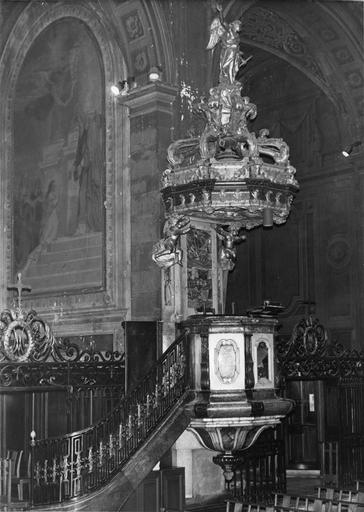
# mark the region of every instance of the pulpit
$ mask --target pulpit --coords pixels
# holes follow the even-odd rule
[[[276,319],[272,317],[235,316],[225,315],[202,314],[191,316],[180,325],[190,331],[194,389],[200,391],[208,391],[210,395],[215,397],[229,395],[239,401],[244,400],[272,396],[275,386],[274,349],[274,334],[277,323]]]
[[[241,23],[238,19],[228,24],[223,18],[221,5],[216,4],[217,15],[211,23],[210,38],[207,48],[212,49],[221,41],[219,84],[209,89],[209,94],[194,103],[194,109],[206,122],[200,136],[175,140],[170,144],[167,154],[169,165],[162,175],[161,192],[165,210],[165,222],[161,239],[153,247],[153,260],[162,270],[162,306],[164,327],[163,340],[165,349],[175,338],[175,323],[189,334],[191,387],[195,394],[189,428],[197,437],[202,446],[219,453],[213,461],[222,466],[226,482],[230,482],[234,474],[235,454],[252,446],[264,430],[275,427],[292,409],[292,401],[278,397],[275,392],[276,380],[274,349],[274,338],[277,321],[271,311],[262,310],[249,316],[226,316],[225,311],[226,280],[236,261],[236,245],[245,239],[245,232],[260,226],[269,227],[286,222],[298,185],[295,176],[296,169],[289,162],[289,147],[282,138],[270,138],[268,129],[262,129],[257,133],[249,130],[249,123],[257,117],[257,107],[244,92],[238,77],[251,57],[244,58],[240,43]]]
[[[276,397],[276,379],[274,349],[274,337],[277,320],[271,317],[247,316],[233,316],[201,314],[192,316],[180,324],[182,329],[188,329],[190,338],[190,359],[191,383],[196,394],[196,399],[193,406],[192,419],[189,429],[194,433],[205,448],[220,453],[213,461],[223,467],[225,479],[228,483],[233,475],[234,453],[251,447],[263,431],[269,428],[273,428],[291,411],[293,404],[292,400]]]

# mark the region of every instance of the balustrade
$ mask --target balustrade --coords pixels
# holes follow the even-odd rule
[[[159,424],[185,392],[188,386],[187,356],[187,335],[184,333],[172,344],[138,386],[130,391],[113,411],[101,421],[86,429],[57,438],[35,441],[33,448],[33,471],[32,492],[34,504],[61,502],[95,490],[110,480],[138,449]]]
[[[237,499],[253,503],[260,502],[269,503],[274,492],[283,492],[286,487],[286,483],[284,453],[284,444],[283,439],[275,439],[272,431],[267,431],[257,442],[253,447],[243,452],[236,452],[234,459],[234,476],[229,486],[231,494]]]

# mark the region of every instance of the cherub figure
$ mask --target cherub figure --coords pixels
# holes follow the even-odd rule
[[[225,22],[222,15],[222,8],[221,4],[216,4],[216,9],[218,14],[213,20],[210,27],[210,39],[206,48],[212,51],[220,40],[222,47],[220,57],[220,82],[227,82],[231,84],[234,84],[239,68],[247,63],[251,58],[251,56],[246,59],[244,59],[239,47],[241,26],[241,20],[236,20],[230,23]]]
[[[164,237],[158,243],[154,245],[153,250],[152,258],[155,263],[162,268],[168,268],[176,264],[182,265],[182,250],[177,247],[177,243],[180,236],[187,233],[190,228],[190,221],[189,217],[183,216],[178,217],[172,217],[168,219],[164,227]]]
[[[235,245],[246,239],[245,235],[239,235],[240,227],[236,226],[229,226],[228,229],[224,229],[221,225],[216,225],[215,230],[219,237],[222,241],[223,245],[221,249],[220,256],[220,261],[221,265],[224,270],[233,270],[236,260],[236,249]]]

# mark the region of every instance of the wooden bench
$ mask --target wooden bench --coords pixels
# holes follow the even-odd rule
[[[226,512],[274,512],[274,510],[273,506],[264,505],[256,504],[247,504],[240,501],[231,500],[227,500],[229,501],[226,501]]]
[[[296,496],[280,493],[274,493],[274,502],[273,506],[257,504],[249,504],[236,500],[226,500],[226,512],[364,512],[364,492],[356,490],[352,490],[338,489],[326,487],[319,487],[315,496]]]
[[[349,489],[339,489],[327,487],[318,487],[316,496],[319,498],[331,500],[333,506],[339,507],[339,504],[342,504],[341,508],[347,508],[351,512],[362,510],[364,506],[364,492],[357,489],[353,490]]]
[[[310,497],[292,496],[284,494],[274,494],[274,510],[278,512],[310,512],[336,512],[336,510],[332,508],[332,500],[315,497]]]

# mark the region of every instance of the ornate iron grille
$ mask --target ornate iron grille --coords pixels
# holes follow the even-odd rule
[[[86,363],[82,362],[78,363],[6,363],[0,364],[0,390],[5,387],[8,391],[13,387],[28,389],[36,387],[39,391],[47,389],[66,388],[80,389],[109,386],[110,387],[124,387],[125,366],[123,354],[119,361],[111,361],[100,363],[94,362]]]
[[[283,385],[285,380],[324,380],[325,398],[324,409],[326,438],[321,444],[321,472],[323,480],[328,484],[332,484],[344,486],[352,485],[354,481],[363,477],[364,473],[364,422],[363,417],[364,393],[364,352],[346,348],[340,343],[330,343],[326,330],[318,320],[310,317],[301,320],[294,328],[291,338],[285,341],[281,340],[278,344],[276,351]]]
[[[309,317],[301,320],[294,328],[291,338],[287,341],[282,340],[278,343],[276,352],[280,369],[281,376],[283,380],[289,378],[320,379],[324,380],[330,378],[344,379],[350,377],[355,377],[364,378],[364,352],[353,349],[348,349],[339,343],[330,344],[326,330],[319,320]]]
[[[40,504],[60,502],[74,498],[95,490],[109,481],[141,446],[185,392],[188,386],[187,343],[187,333],[184,333],[170,346],[139,386],[126,395],[112,413],[96,424],[79,432],[74,432],[59,438],[41,440],[36,442],[33,448],[33,473],[32,488],[33,504]]]
[[[124,353],[118,361],[99,362],[45,363],[4,363],[0,364],[0,389],[5,388],[10,391],[12,387],[28,389],[36,387],[39,391],[47,389],[68,388],[79,389],[109,386],[110,387],[117,387],[124,386],[125,370]]]
[[[46,388],[63,387],[88,388],[96,386],[124,386],[125,359],[124,354],[114,351],[95,351],[94,347],[95,343],[91,336],[85,349],[85,337],[79,336],[79,345],[66,338],[56,338],[48,324],[33,310],[26,312],[21,308],[21,303],[19,298],[19,306],[13,310],[4,310],[0,315],[0,387],[9,390],[13,387],[20,388]]]

